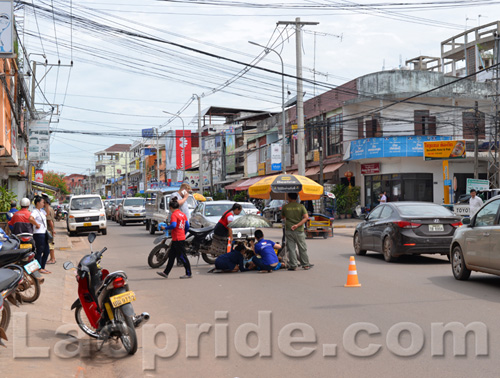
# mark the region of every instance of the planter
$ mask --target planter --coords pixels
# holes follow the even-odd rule
[[[352,214],[345,214],[346,218],[349,219],[352,217]]]

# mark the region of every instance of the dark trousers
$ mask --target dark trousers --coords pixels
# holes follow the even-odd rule
[[[275,269],[277,267],[275,266],[271,266],[266,264],[262,262],[262,258],[257,258],[259,257],[255,256],[254,257],[252,260],[259,270],[265,270],[270,271]]]
[[[176,258],[183,264],[186,272],[186,275],[191,276],[192,273],[190,263],[186,255],[185,250],[185,241],[172,241],[172,243],[168,254],[168,258],[167,265],[164,271],[165,274],[168,275],[173,267]]]
[[[46,262],[48,258],[50,253],[49,246],[45,233],[41,234],[36,232],[33,236],[35,242],[36,248],[36,252],[35,257],[40,264],[42,269],[45,269]]]

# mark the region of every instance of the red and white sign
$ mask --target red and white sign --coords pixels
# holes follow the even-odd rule
[[[36,170],[35,173],[35,182],[42,183],[43,183],[43,170]]]
[[[368,164],[361,164],[361,174],[376,174],[380,173],[380,163],[372,163]]]
[[[176,169],[181,170],[183,169],[183,164],[185,161],[185,165],[184,169],[190,169],[192,165],[192,154],[191,145],[192,147],[191,138],[191,130],[176,130]]]

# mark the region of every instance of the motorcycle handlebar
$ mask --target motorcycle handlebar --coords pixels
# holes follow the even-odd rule
[[[104,247],[101,251],[97,252],[96,256],[98,260],[99,259],[101,258],[103,253],[107,250],[107,247]]]

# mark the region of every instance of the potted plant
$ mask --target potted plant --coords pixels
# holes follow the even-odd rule
[[[3,187],[0,187],[0,226],[4,231],[8,231],[6,230],[7,224],[7,218],[5,214],[5,213],[9,211],[11,207],[11,202],[17,200],[17,196],[15,194]]]
[[[348,186],[345,192],[346,204],[346,210],[347,218],[351,218],[353,212],[355,208],[357,203],[359,203],[360,195],[360,187],[358,186]]]

